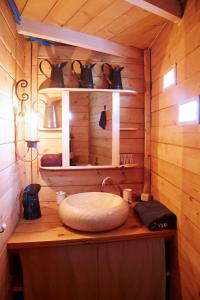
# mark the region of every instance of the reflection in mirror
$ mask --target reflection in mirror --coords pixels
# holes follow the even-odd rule
[[[92,94],[84,93],[77,93],[70,93],[70,111],[72,115],[70,122],[70,165],[112,165],[112,103],[111,94],[90,93]]]
[[[100,165],[112,165],[112,93],[100,93],[74,92],[70,94],[70,120],[69,124],[70,137],[69,141],[70,149],[70,165],[73,166]],[[42,154],[56,154],[62,152],[61,137],[61,132],[56,132],[56,128],[62,128],[62,104],[61,97],[54,97],[45,95],[41,95],[43,101],[38,102],[40,111],[43,119],[40,127],[46,128],[47,129],[51,127],[55,131],[50,135],[50,139],[57,138],[57,146],[41,149]],[[51,141],[47,144],[50,145]]]
[[[111,94],[102,94],[92,93],[90,94],[89,111],[89,163],[96,165],[112,165],[112,98]]]

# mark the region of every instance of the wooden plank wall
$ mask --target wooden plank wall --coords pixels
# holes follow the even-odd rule
[[[9,299],[9,279],[6,246],[7,241],[15,226],[19,217],[19,197],[22,188],[24,177],[24,172],[23,163],[18,160],[16,150],[17,150],[23,155],[24,138],[23,121],[17,117],[17,112],[18,102],[14,94],[14,87],[15,81],[24,78],[24,54],[25,44],[23,38],[17,35],[15,21],[6,0],[0,2],[0,84],[0,167],[0,225],[5,222],[7,225],[7,230],[3,233],[0,234],[0,300]],[[17,145],[15,142],[17,138]]]
[[[182,20],[179,24],[167,24],[167,25],[152,48],[152,78],[153,82],[152,95],[152,111],[151,115],[152,121],[151,139],[152,159],[151,163],[152,171],[152,194],[167,206],[177,215],[178,221],[178,229],[177,240],[174,246],[173,253],[177,255],[174,259],[174,263],[172,273],[172,299],[199,299],[200,283],[200,217],[199,219],[200,210],[200,125],[182,125],[178,124],[178,105],[185,102],[192,97],[200,94],[200,1],[189,0],[187,4],[184,16]],[[163,79],[163,74],[167,72],[175,62],[177,65],[177,85],[169,88],[164,91],[162,87]]]
[[[55,192],[61,190],[65,191],[68,195],[83,192],[100,191],[101,185],[103,179],[108,176],[112,178],[114,182],[120,185],[121,189],[128,188],[132,188],[135,194],[141,193],[143,186],[143,168],[129,168],[131,169],[112,170],[114,169],[98,170],[91,170],[61,171],[51,171],[41,170],[39,176],[39,182],[42,187],[39,195],[40,197],[40,201],[55,201],[56,197]],[[111,186],[106,186],[104,190],[106,192],[112,192],[118,194],[119,190]]]
[[[52,47],[39,46],[38,55],[38,63],[43,59],[47,58],[54,63],[67,60],[68,63],[64,70],[65,87],[78,87],[78,83],[71,73],[71,62],[76,59],[80,60],[84,63],[92,62],[96,64],[93,70],[93,75],[95,87],[100,88],[106,87],[105,81],[101,73],[101,65],[105,62],[115,65],[121,65],[125,67],[122,73],[124,89],[134,89],[139,92],[137,96],[125,95],[121,95],[121,108],[120,117],[121,127],[137,127],[138,131],[125,131],[121,132],[121,153],[132,153],[134,161],[137,165],[137,169],[123,170],[73,171],[67,172],[67,176],[62,172],[55,172],[41,171],[38,179],[43,188],[40,193],[42,200],[55,200],[55,191],[60,190],[64,190],[69,194],[84,191],[98,191],[103,178],[109,175],[120,184],[122,188],[129,186],[137,193],[142,191],[143,187],[143,167],[144,145],[144,119],[143,115],[144,103],[144,63],[142,50],[136,49],[135,57],[126,59],[110,55],[88,50],[70,46],[50,46]],[[61,146],[61,133],[39,132],[40,143],[39,148],[40,155],[45,152],[50,153],[60,152]],[[74,136],[74,148],[80,146],[80,153],[85,151],[83,142],[90,142],[85,136],[85,141],[81,141],[82,135],[84,139],[85,127],[88,121],[88,112],[81,111],[86,103],[81,97],[78,100],[78,108],[76,122],[77,128],[76,132],[80,134],[76,145]],[[44,76],[38,70],[38,86],[46,84]],[[51,71],[46,64],[46,71],[48,75]],[[82,119],[84,125],[82,129],[80,121]],[[101,108],[103,110],[104,100]],[[58,179],[60,175],[62,180]]]

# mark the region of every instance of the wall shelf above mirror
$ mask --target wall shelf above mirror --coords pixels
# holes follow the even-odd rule
[[[100,165],[102,166],[94,165],[87,165],[77,166],[59,167],[45,167],[39,166],[40,170],[58,171],[73,170],[82,170],[99,169],[120,169],[129,168],[133,168],[137,167],[137,164],[125,164],[123,165]]]
[[[133,96],[138,93],[133,90],[96,89],[80,88],[47,88],[39,90],[39,95],[47,98],[48,103],[60,103],[59,114],[59,128],[40,128],[41,134],[43,138],[46,131],[50,140],[51,131],[55,138],[60,139],[60,149],[58,152],[63,153],[57,166],[62,164],[62,168],[72,168],[77,169],[84,168],[106,168],[109,166],[114,168],[118,167],[127,167],[128,163],[132,167],[136,166],[132,155],[125,151],[120,152],[121,148],[120,141],[121,136],[120,131],[135,131],[139,129],[133,126],[129,127],[127,122],[126,128],[120,123],[120,98]],[[48,162],[48,157],[47,160],[41,160],[41,167],[52,169]],[[71,118],[71,109],[74,109],[75,115],[79,115],[78,120]],[[42,154],[53,154],[49,144],[49,151]],[[82,106],[87,107],[88,112],[84,111]],[[122,156],[131,157],[125,161]],[[103,126],[101,122],[102,115],[104,115]],[[61,134],[57,133],[55,131],[61,131]],[[80,122],[83,117],[83,124]],[[76,155],[75,151],[80,152]],[[86,147],[88,152],[86,153]]]
[[[40,89],[39,92],[41,94],[52,94],[57,96],[61,96],[61,95],[63,91],[76,92],[91,92],[108,93],[113,93],[128,94],[137,94],[137,92],[133,90],[129,90],[123,89],[124,90],[106,89],[98,89],[92,88],[94,89],[88,88],[43,88],[45,89]]]

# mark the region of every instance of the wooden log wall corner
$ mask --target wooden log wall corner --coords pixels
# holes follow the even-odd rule
[[[16,81],[24,78],[24,68],[25,46],[24,39],[16,33],[16,24],[11,10],[6,0],[2,0],[0,3],[0,85],[0,169],[0,225],[5,222],[7,225],[7,229],[0,235],[0,299],[5,300],[9,299],[10,293],[10,278],[7,253],[7,242],[14,229],[19,218],[19,197],[23,188],[24,180],[24,164],[18,159],[17,150],[24,151],[24,123],[17,115],[17,109],[19,106],[19,102],[14,93],[14,88]]]
[[[150,193],[151,175],[151,123],[151,51],[152,50],[148,49],[144,51],[144,63],[145,89],[144,110],[144,187],[143,192],[148,193]]]

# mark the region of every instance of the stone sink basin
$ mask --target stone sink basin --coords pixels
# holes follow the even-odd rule
[[[74,229],[81,230],[79,231],[97,232],[110,230],[119,226],[123,224],[126,220],[128,216],[129,211],[129,207],[127,203],[120,196],[108,193],[98,192],[87,192],[85,193],[80,193],[69,196],[63,200],[59,206],[59,215],[63,223],[68,226]]]

